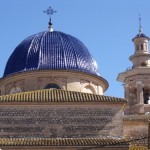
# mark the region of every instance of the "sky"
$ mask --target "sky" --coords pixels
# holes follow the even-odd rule
[[[121,83],[116,80],[119,73],[124,71],[133,64],[128,59],[134,52],[134,46],[132,40],[138,33],[139,23],[139,13],[141,14],[142,22],[143,33],[150,37],[150,0],[0,0],[0,77],[2,77],[5,67],[7,61],[9,57],[17,45],[23,40],[27,37],[34,34],[39,32],[48,30],[48,26],[49,16],[48,16],[42,12],[50,6],[57,11],[52,17],[52,21],[54,26],[54,30],[63,32],[74,36],[83,42],[89,50],[95,59],[99,67],[99,72],[102,77],[106,79],[109,83],[109,87],[104,95],[117,97],[124,98],[124,92],[123,83]]]

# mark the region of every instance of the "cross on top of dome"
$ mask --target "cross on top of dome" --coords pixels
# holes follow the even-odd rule
[[[53,25],[51,20],[51,16],[58,11],[55,10],[51,7],[50,7],[46,10],[42,12],[47,13],[45,14],[49,15],[50,19],[49,23],[49,27],[48,27],[50,32],[53,32]]]
[[[43,11],[45,13],[50,16],[50,19],[52,15],[57,12],[58,11],[56,11],[51,7],[50,6],[47,10]]]

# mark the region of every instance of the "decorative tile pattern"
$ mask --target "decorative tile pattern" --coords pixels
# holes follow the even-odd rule
[[[48,107],[43,105],[41,106],[27,106],[29,107],[21,106],[10,106],[12,107],[4,106],[0,106],[0,138],[5,137],[5,138],[9,137],[20,138],[25,137],[23,138],[30,137],[45,137],[56,138],[60,137],[64,138],[97,137],[110,137],[113,133],[116,136],[121,136],[122,132],[122,121],[121,119],[122,115],[121,110],[122,106],[114,107],[107,105],[103,105],[98,107],[92,106],[94,107],[62,106],[50,106]]]
[[[31,36],[22,41],[16,48],[10,57],[8,61],[5,69],[4,76],[7,76],[15,73],[34,70],[58,70],[56,69],[63,70],[72,70],[89,73],[90,74],[99,75],[98,72],[98,68],[96,62],[91,55],[88,50],[82,42],[76,38],[70,35],[60,32],[56,31],[52,32],[46,31],[45,32],[41,32]]]

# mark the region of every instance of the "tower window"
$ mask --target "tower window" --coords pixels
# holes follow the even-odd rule
[[[142,43],[141,46],[141,50],[144,50],[144,47]]]
[[[145,89],[143,89],[143,92],[144,104],[149,104],[150,96],[149,91]]]
[[[61,89],[60,86],[54,83],[49,83],[51,84],[47,84],[44,89],[52,89],[50,88],[55,89]]]
[[[141,66],[145,67],[143,66],[147,66],[147,62],[143,62],[142,61]]]

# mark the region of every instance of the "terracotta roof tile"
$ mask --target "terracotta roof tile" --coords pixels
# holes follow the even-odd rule
[[[105,139],[87,138],[89,139],[83,138],[78,139],[72,138],[0,138],[0,146],[101,146],[118,145],[128,145],[128,141],[125,139]]]
[[[82,138],[77,139],[73,138],[39,138],[0,138],[0,146],[105,146],[122,145],[128,145],[128,140],[126,139],[111,139],[87,138],[82,139]],[[129,150],[149,150],[148,147],[144,146],[142,146],[130,145]]]
[[[140,146],[132,145],[129,147],[129,150],[149,150],[148,147],[144,146]]]
[[[0,103],[7,102],[111,102],[116,103],[114,102],[121,103],[127,103],[127,100],[125,99],[113,97],[108,96],[104,96],[100,95],[92,94],[77,92],[69,91],[54,89],[43,89],[45,90],[41,90],[26,92],[18,93],[6,95],[0,96]]]
[[[138,122],[136,121],[141,122],[148,122],[150,119],[150,115],[128,115],[124,116],[124,117],[123,121],[128,122]]]

